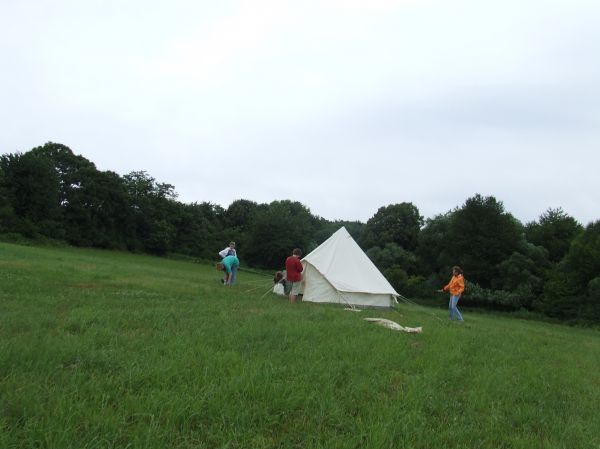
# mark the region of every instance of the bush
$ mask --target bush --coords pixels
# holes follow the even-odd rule
[[[407,273],[414,272],[416,261],[414,253],[407,251],[395,243],[386,243],[383,248],[376,246],[371,248],[366,251],[367,255],[376,266],[381,270],[385,270],[394,267],[400,268]]]
[[[470,305],[492,307],[504,309],[517,310],[522,307],[522,302],[518,293],[519,292],[511,292],[503,290],[499,290],[485,289],[481,287],[476,283],[465,281],[465,291],[462,298],[465,304]]]
[[[409,276],[406,283],[405,290],[405,295],[414,298],[429,298],[434,296],[435,289],[431,287],[431,286],[423,276]]]
[[[394,265],[384,271],[384,275],[388,281],[394,288],[397,292],[401,293],[404,291],[408,281],[408,274],[400,266]]]

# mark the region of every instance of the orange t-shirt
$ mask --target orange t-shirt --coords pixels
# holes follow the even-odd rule
[[[443,287],[443,291],[449,290],[451,294],[455,296],[459,296],[463,293],[465,288],[464,282],[464,278],[460,273],[459,275],[453,276],[450,281],[447,285]]]

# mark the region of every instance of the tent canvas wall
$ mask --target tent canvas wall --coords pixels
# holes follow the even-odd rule
[[[342,227],[318,247],[302,259],[304,287],[302,301],[336,303],[369,307],[391,307],[399,295],[353,239],[346,229]]]

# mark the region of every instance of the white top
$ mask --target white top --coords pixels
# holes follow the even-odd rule
[[[230,250],[231,251],[232,251],[234,256],[237,256],[236,251],[236,250],[231,248],[228,246],[218,253],[221,258],[223,258],[227,256]]]

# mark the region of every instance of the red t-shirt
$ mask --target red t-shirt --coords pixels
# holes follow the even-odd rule
[[[301,274],[303,267],[301,263],[299,257],[291,256],[286,259],[285,267],[286,265],[286,279],[291,282],[298,282],[302,280]]]

